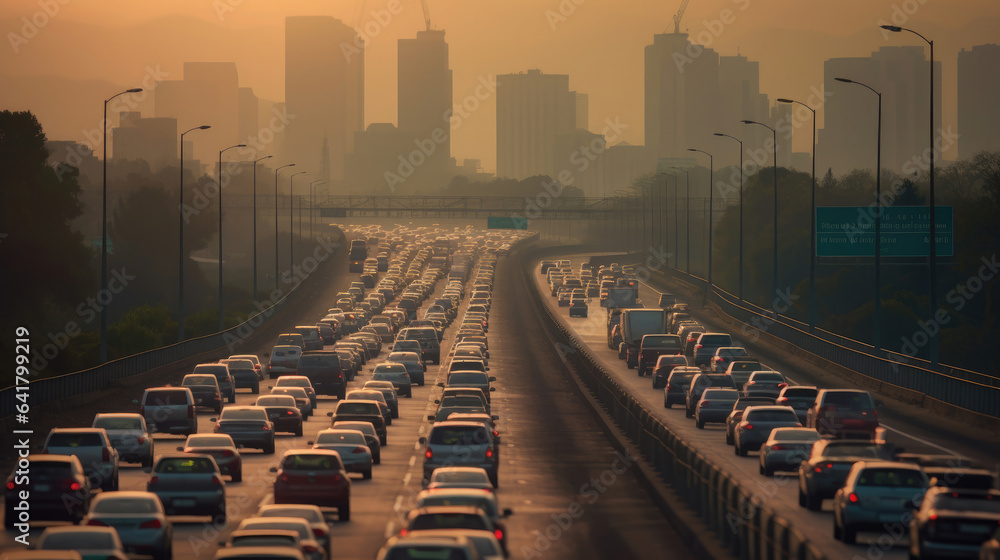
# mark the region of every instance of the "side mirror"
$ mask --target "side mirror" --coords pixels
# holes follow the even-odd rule
[[[427,438],[422,436],[423,437],[418,438],[418,443],[423,444],[425,444],[427,440]]]
[[[183,446],[180,446],[176,447],[176,449],[178,452],[182,452],[184,451],[184,447]]]
[[[491,376],[488,378],[490,382],[494,382],[496,381],[496,377],[495,376]]]
[[[486,366],[485,369],[485,371],[490,371],[491,368],[488,366]]]
[[[427,418],[427,420],[434,421],[436,417],[435,415],[428,415]]]
[[[508,517],[514,514],[511,508],[504,508],[502,512],[502,516],[504,517]]]
[[[491,415],[491,419],[495,421],[498,421],[500,419],[498,415]]]
[[[436,404],[440,404],[441,401],[439,399],[435,399],[434,402]]]
[[[216,422],[218,421],[217,418],[210,418],[211,423],[212,422]]]
[[[445,387],[445,384],[443,382],[439,382],[435,384],[437,385],[435,386],[441,387]]]
[[[331,417],[333,416],[333,412],[331,411],[332,412],[327,412],[326,416]]]
[[[307,441],[307,445],[311,445],[310,446],[314,445],[314,442],[312,441]]]
[[[490,392],[492,392],[496,391],[496,387],[492,387],[492,385],[489,389]]]
[[[272,473],[277,473],[278,469],[275,467],[271,467],[267,470]]]

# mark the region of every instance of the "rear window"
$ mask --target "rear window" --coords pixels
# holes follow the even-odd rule
[[[103,440],[99,434],[93,433],[57,432],[51,435],[46,444],[47,447],[69,447],[73,448],[82,447],[99,447],[103,446]]]
[[[214,377],[196,376],[186,376],[182,381],[182,386],[217,386],[217,381]]]
[[[106,417],[97,419],[94,424],[94,428],[103,428],[107,430],[138,430],[142,429],[142,422],[140,417]]]
[[[996,496],[988,494],[958,494],[956,497],[951,494],[937,494],[934,499],[934,508],[970,512],[983,512],[996,514],[1000,514],[1000,501]]]
[[[337,406],[336,413],[339,414],[381,414],[377,405],[373,404],[344,401]]]
[[[288,396],[265,396],[257,398],[256,406],[280,406],[295,407],[295,402],[294,397]]]
[[[768,410],[754,410],[756,411],[751,411],[749,415],[745,415],[745,419],[749,421],[764,422],[778,422],[783,421],[798,422],[797,417],[794,411]]]
[[[115,549],[115,544],[113,534],[104,532],[86,532],[81,530],[62,533],[53,533],[46,535],[40,549],[47,550],[100,550]]]
[[[484,519],[479,515],[459,513],[436,514],[422,515],[417,517],[410,523],[410,531],[422,530],[443,529],[459,529],[490,530]],[[419,556],[416,558],[423,558]]]
[[[196,366],[194,370],[195,373],[211,374],[220,380],[227,380],[229,373],[227,367],[223,365],[221,366]]]
[[[803,398],[808,397],[810,398],[815,397],[818,391],[817,389],[802,388],[789,388],[785,390],[784,395],[786,397],[790,397]]]
[[[73,472],[71,464],[67,462],[47,461],[31,461],[31,476],[37,479],[62,478],[67,478],[71,477]]]
[[[484,444],[489,442],[489,438],[485,428],[478,426],[440,426],[433,428],[429,439],[429,443],[437,445],[471,445]]]
[[[724,346],[731,345],[731,336],[723,334],[711,335],[701,335],[698,343],[704,346],[708,345],[715,346]]]
[[[281,468],[285,470],[341,470],[342,467],[338,458],[334,456],[323,454],[294,454],[284,458],[282,462]]]
[[[488,383],[488,378],[485,374],[477,372],[456,372],[449,375],[448,380],[448,384],[459,383],[484,384]]]
[[[734,402],[738,400],[739,394],[737,391],[729,389],[708,389],[703,394],[703,398],[707,400],[725,400]]]
[[[158,391],[146,393],[145,406],[167,406],[188,405],[188,391],[173,390],[175,391]]]
[[[97,500],[91,510],[92,513],[129,514],[133,513],[140,514],[152,514],[160,512],[159,501],[154,498],[133,497],[127,498],[116,497],[101,500]]]
[[[386,560],[468,560],[468,555],[463,549],[456,546],[444,546],[432,544],[412,543],[400,543],[392,547],[386,556]]]
[[[259,409],[240,409],[224,408],[220,420],[266,420],[267,418],[266,411]]]
[[[751,376],[751,380],[758,381],[774,381],[783,382],[784,380],[783,376],[779,373],[756,373]]]
[[[675,336],[668,336],[662,337],[659,336],[655,337],[644,337],[642,341],[642,348],[676,348],[680,346],[679,338]]]
[[[865,445],[838,445],[834,446],[827,446],[823,451],[822,456],[831,458],[838,457],[850,457],[873,458],[879,458],[879,453],[875,448]]]
[[[871,398],[867,393],[845,392],[828,392],[823,395],[822,406],[835,406],[846,407],[855,410],[862,410],[874,408],[874,404]]]
[[[320,433],[316,441],[319,444],[354,444],[364,446],[365,442],[364,436],[361,434],[341,433],[331,433]]]
[[[163,459],[157,464],[155,472],[162,473],[209,473],[216,472],[216,468],[212,461],[207,458],[167,458]]]
[[[675,371],[670,374],[669,381],[671,384],[676,383],[690,383],[693,377],[699,374],[692,372],[679,371]]]
[[[904,487],[918,488],[924,486],[924,479],[920,472],[910,469],[895,469],[869,468],[861,472],[858,477],[856,483],[859,486]]]

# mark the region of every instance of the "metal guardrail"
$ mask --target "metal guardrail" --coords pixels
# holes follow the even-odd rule
[[[544,303],[533,285],[530,270],[523,265],[524,280],[532,301],[548,318],[548,329],[556,340],[575,350],[564,355],[580,379],[621,429],[639,448],[658,473],[705,522],[721,543],[737,557],[747,560],[781,559],[824,560],[823,553],[786,519],[775,514],[760,497],[758,488],[747,488],[699,453],[697,449],[680,438],[639,402],[588,353],[582,343],[559,322]]]
[[[751,334],[754,329],[788,342],[810,353],[848,368],[876,381],[918,393],[973,412],[996,418],[1000,416],[1000,379],[980,373],[944,365],[940,371],[930,370],[928,361],[883,351],[885,357],[874,354],[874,347],[818,328],[811,334],[807,324],[777,314],[748,302],[741,301],[734,295],[715,286],[709,299],[725,313],[745,325],[743,335]],[[670,268],[665,274],[657,270],[653,275],[670,275],[677,279],[704,289],[706,280]]]
[[[275,312],[304,282],[299,282],[273,304],[238,325],[223,331],[110,361],[92,368],[62,375],[30,381],[30,406],[34,407],[53,401],[107,388],[111,382],[135,375],[145,373],[152,369],[227,346],[231,341],[241,339],[240,333],[255,330],[265,323]],[[8,387],[0,390],[0,419],[13,415],[16,407],[15,387]]]

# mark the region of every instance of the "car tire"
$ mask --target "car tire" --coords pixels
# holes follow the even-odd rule
[[[345,522],[350,521],[350,503],[348,502],[338,506],[338,515],[339,521]]]
[[[267,443],[263,449],[263,453],[267,455],[271,455],[275,453],[275,443],[272,439],[268,444]]]
[[[737,443],[734,447],[736,455],[742,457],[746,456],[747,454],[747,450],[740,447]]]
[[[685,413],[685,417],[688,418],[693,418],[693,414],[690,409],[691,408],[686,408]]]
[[[857,537],[857,529],[846,525],[841,527],[841,540],[846,544],[852,545],[856,543]]]
[[[380,437],[380,445],[383,446],[383,447],[387,445],[387,437]]]
[[[241,468],[231,475],[232,482],[241,482],[242,480],[242,468]]]
[[[799,488],[798,495],[798,502],[800,507],[805,507],[806,505],[806,497],[804,493],[802,492],[801,488]]]
[[[223,503],[219,508],[216,513],[213,517],[213,521],[217,524],[222,525],[226,524],[227,517],[225,504]]]
[[[732,437],[727,430],[726,440],[726,444],[729,445],[734,445],[734,442]]]
[[[346,398],[346,387],[342,388],[338,391],[337,396],[338,400],[345,400]]]
[[[380,454],[373,456],[373,463],[375,464],[379,464],[381,463],[380,458]]]
[[[643,377],[645,374],[645,370],[641,365],[637,367],[637,372],[639,377]]]
[[[367,480],[372,478],[372,470],[370,467],[369,469],[363,472],[363,479]]]
[[[259,394],[260,392],[260,390],[259,385],[257,385],[252,388],[252,394]]]
[[[236,399],[235,392],[233,395],[229,397],[229,402],[230,404],[234,404],[236,403]]]
[[[805,506],[809,511],[820,511],[822,508],[822,500],[815,497],[810,494],[806,493],[804,496]]]
[[[223,403],[222,405],[221,401],[219,405],[215,407],[215,413],[217,414],[221,414],[223,407]]]
[[[4,523],[5,529],[9,530],[13,530],[17,518],[16,514],[10,506],[5,509]]]
[[[704,429],[704,421],[700,420],[696,420],[696,427],[699,429]]]
[[[302,437],[303,435],[303,426],[301,422],[298,427],[296,429],[294,433],[295,437]]]

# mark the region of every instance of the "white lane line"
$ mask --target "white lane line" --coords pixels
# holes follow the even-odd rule
[[[411,456],[408,463],[411,468],[415,463],[416,459],[416,456]]]
[[[411,479],[411,473],[407,472],[403,478],[402,480],[404,487],[408,485]],[[398,497],[401,498],[401,496]],[[412,467],[412,462],[411,465]]]
[[[386,529],[384,534],[384,538],[388,539],[394,535],[395,531],[395,521],[389,521],[386,526]]]

